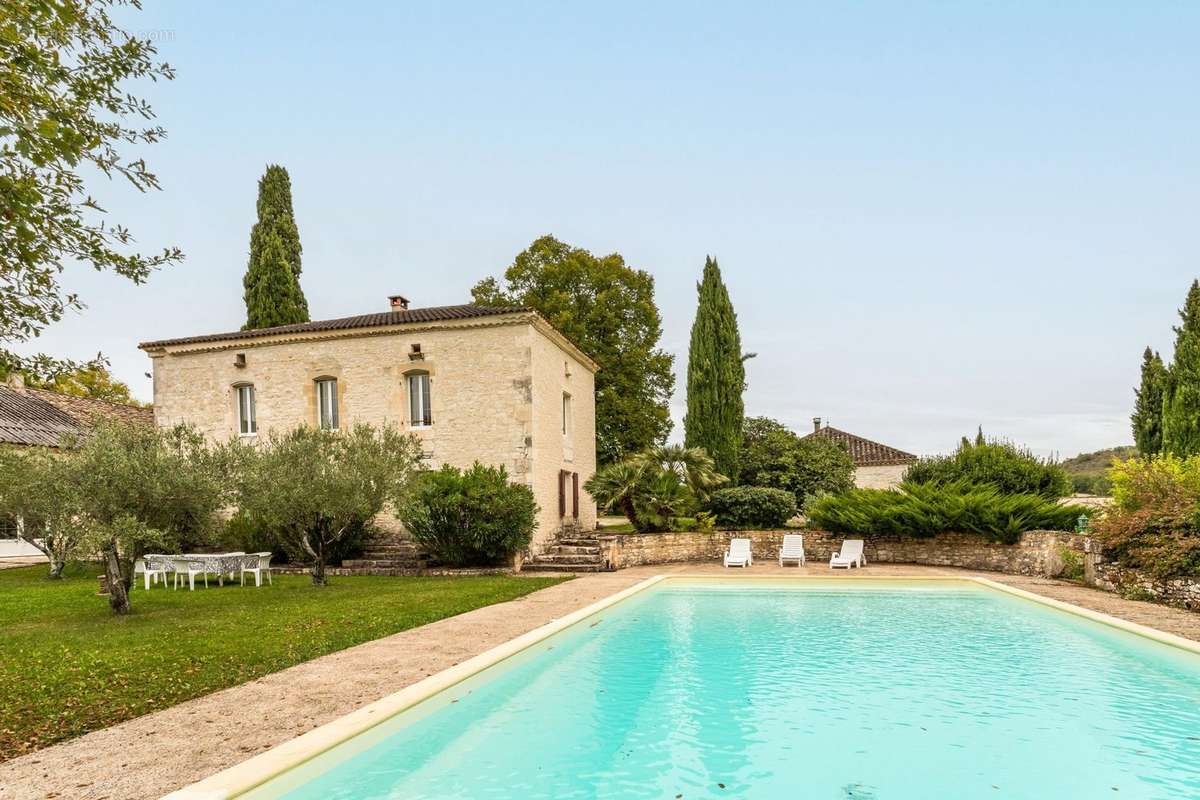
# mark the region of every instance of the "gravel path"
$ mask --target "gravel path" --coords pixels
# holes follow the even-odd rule
[[[67,798],[74,800],[117,800],[154,798],[205,777],[519,635],[656,574],[728,574],[717,564],[689,564],[631,568],[614,573],[586,575],[515,600],[479,609],[310,661],[268,676],[99,731],[0,764],[0,800]],[[984,574],[987,578],[1200,641],[1200,615],[1145,603],[1058,581],[948,569],[872,564],[867,570],[850,572],[850,577]],[[786,568],[756,564],[752,574],[829,575],[828,567]]]

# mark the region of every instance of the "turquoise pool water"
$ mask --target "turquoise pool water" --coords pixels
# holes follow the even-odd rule
[[[911,800],[930,798],[1200,798],[1200,656],[980,586],[965,584],[718,582],[667,581],[634,597],[435,697],[246,796],[294,800],[392,798],[656,798],[762,798],[766,800]]]

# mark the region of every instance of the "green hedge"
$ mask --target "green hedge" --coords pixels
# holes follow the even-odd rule
[[[931,483],[942,484],[961,483],[993,486],[1005,495],[1034,494],[1051,499],[1067,496],[1072,492],[1071,480],[1064,469],[1054,462],[1039,458],[1027,450],[1006,442],[989,442],[975,444],[965,443],[952,455],[921,459],[906,472],[905,481],[909,483]]]
[[[733,529],[754,528],[779,528],[798,513],[795,495],[791,492],[780,489],[750,486],[741,486],[718,490],[712,494],[709,509],[716,517],[717,527]]]
[[[1035,529],[1073,530],[1077,519],[1086,510],[1081,506],[1063,505],[1034,494],[1004,494],[994,486],[975,486],[962,482],[945,484],[904,484],[896,490],[856,489],[846,493],[819,498],[807,509],[810,527],[837,533],[931,537],[944,532],[975,532],[1002,543],[1015,543],[1022,532]]]

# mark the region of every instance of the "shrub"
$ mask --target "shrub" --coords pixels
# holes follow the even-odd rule
[[[813,436],[802,438],[781,423],[765,417],[752,417],[745,420],[743,427],[743,439],[739,479],[742,484],[782,489],[792,493],[798,506],[802,507],[811,499],[823,493],[839,493],[853,488],[854,464],[845,448],[830,439]]]
[[[1105,474],[1084,473],[1071,475],[1073,493],[1102,496],[1109,496],[1112,489],[1112,483]]]
[[[716,516],[717,525],[722,528],[742,529],[749,528],[779,528],[798,513],[795,497],[791,492],[780,489],[751,486],[742,486],[718,490],[712,494],[709,510]]]
[[[412,537],[440,561],[451,566],[493,565],[502,562],[529,545],[536,523],[537,506],[530,487],[509,482],[506,470],[477,463],[465,471],[444,464],[440,470],[422,473],[411,493],[400,506],[400,517]]]
[[[837,533],[931,537],[943,532],[975,532],[1002,543],[1014,543],[1022,531],[1039,529],[1072,530],[1075,522],[1084,509],[1074,505],[1063,505],[1034,494],[1005,494],[995,487],[956,482],[945,484],[905,483],[895,490],[855,489],[840,495],[827,495],[816,500],[807,510],[810,527]]]
[[[994,441],[974,444],[965,441],[952,455],[921,459],[908,470],[905,476],[905,482],[923,484],[939,484],[962,483],[994,486],[1003,494],[1035,494],[1050,499],[1065,497],[1072,492],[1072,484],[1066,472],[1057,464],[1052,461],[1039,458],[1026,449],[1007,442]]]
[[[1093,527],[1107,552],[1123,564],[1144,571],[1158,579],[1200,575],[1200,455],[1184,459],[1171,455],[1161,455],[1146,459],[1134,458],[1118,462],[1108,471],[1113,487],[1113,505]]]
[[[258,552],[272,552],[277,562],[287,563],[291,561],[291,555],[282,543],[280,535],[240,510],[226,521],[224,529],[216,545],[221,549],[229,551]],[[367,541],[374,533],[370,522],[355,520],[340,539],[328,546],[327,563],[337,564],[344,560],[360,557],[365,549]],[[202,549],[202,546],[190,547],[183,545],[185,552],[195,549]]]

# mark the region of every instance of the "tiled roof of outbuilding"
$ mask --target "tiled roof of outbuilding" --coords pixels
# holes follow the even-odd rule
[[[328,320],[322,320],[265,328],[143,342],[138,346],[143,350],[175,345],[200,344],[210,342],[251,339],[284,334],[369,328],[411,323],[422,323],[457,320],[525,312],[533,310],[526,307],[496,307],[465,304],[382,312]]]
[[[831,427],[826,426],[807,435],[826,438],[844,445],[847,449],[856,466],[887,466],[911,464],[919,460],[916,455]]]
[[[58,447],[64,435],[77,435],[91,427],[101,418],[113,418],[136,424],[153,424],[153,410],[88,398],[81,398],[38,389],[16,389],[0,384],[0,443],[31,446]]]

